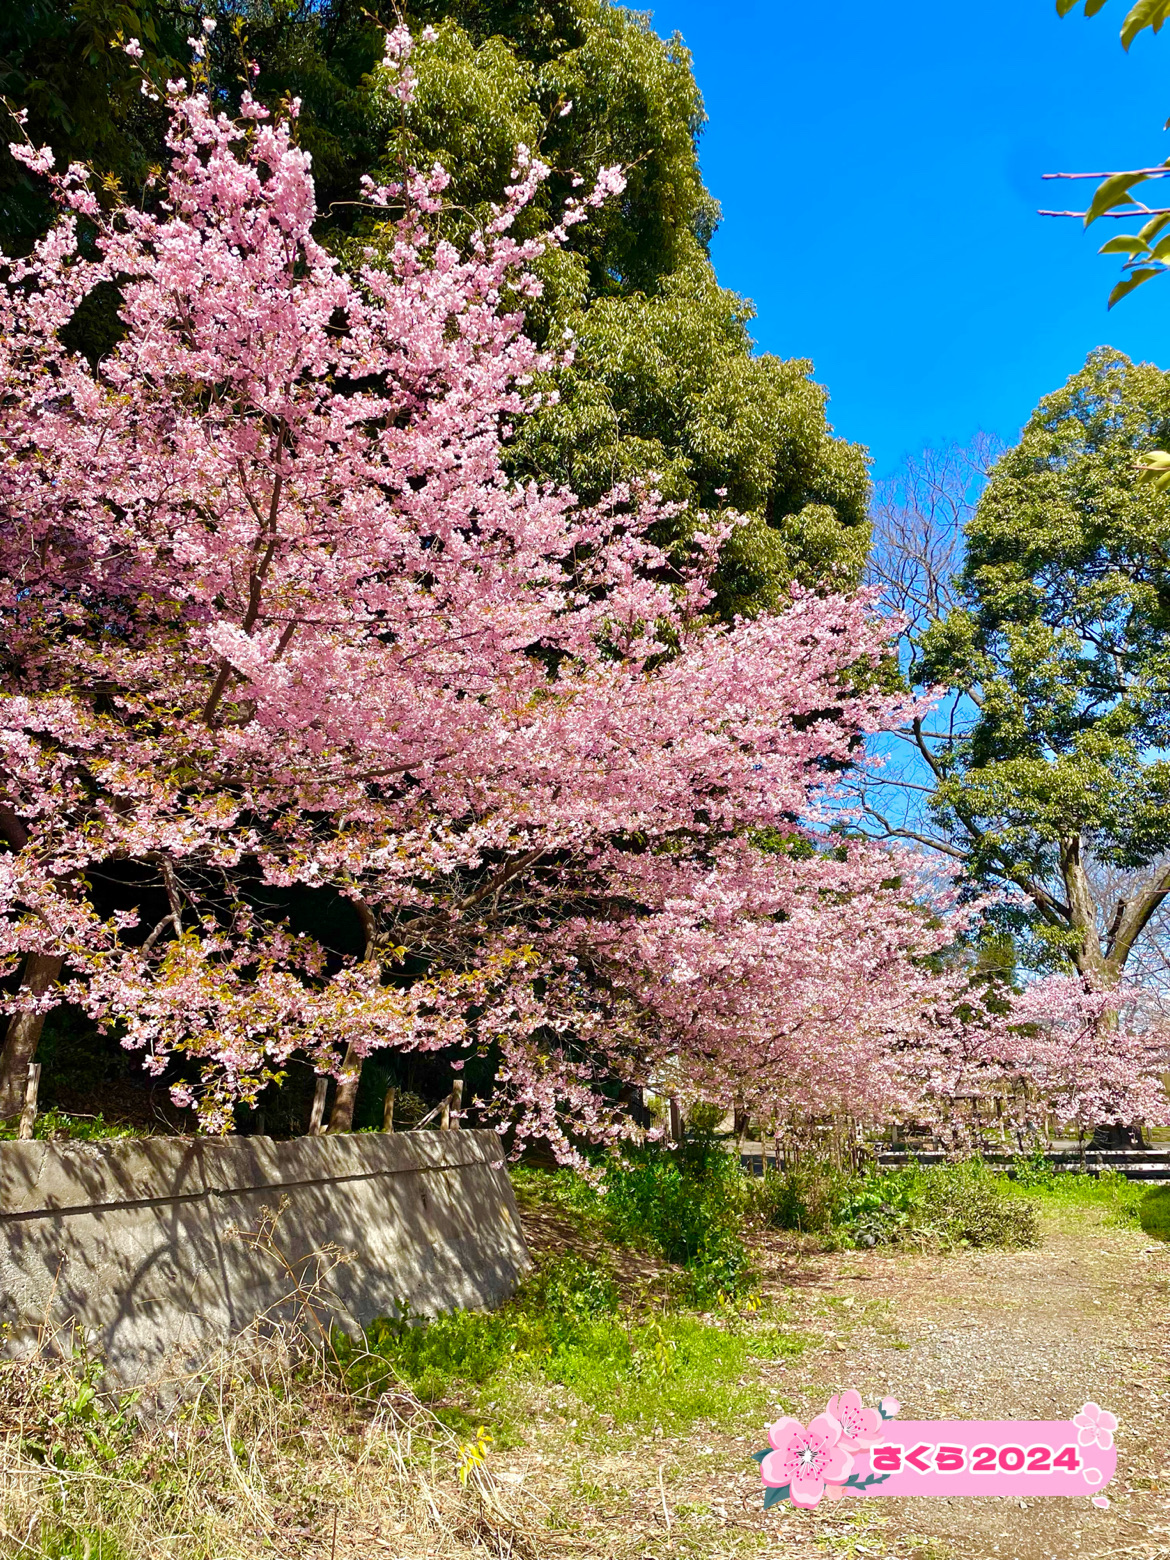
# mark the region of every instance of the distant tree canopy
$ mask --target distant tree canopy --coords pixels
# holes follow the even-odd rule
[[[917,593],[923,604],[912,639],[911,679],[917,687],[949,688],[952,698],[908,732],[919,759],[913,791],[930,793],[925,815],[905,823],[892,821],[883,799],[873,812],[892,834],[931,844],[993,890],[1018,890],[995,914],[1014,931],[1028,963],[1075,969],[1094,990],[1105,990],[1141,961],[1144,945],[1163,925],[1170,887],[1170,495],[1141,482],[1142,460],[1149,448],[1170,446],[1170,374],[1102,347],[1063,386],[1040,401],[1016,445],[1000,456],[963,528],[964,557],[948,593]],[[889,545],[892,528],[882,522],[879,549],[908,575],[929,552],[920,521]],[[889,560],[884,579],[896,580]]]
[[[406,163],[442,163],[452,176],[445,222],[454,236],[467,235],[508,181],[517,144],[529,145],[555,171],[526,219],[532,232],[549,223],[579,176],[589,183],[603,166],[618,163],[627,171],[627,191],[575,230],[571,243],[539,264],[545,294],[529,311],[529,328],[539,341],[574,341],[575,361],[556,375],[560,398],[524,428],[513,449],[514,470],[570,484],[587,501],[619,482],[655,477],[660,492],[686,506],[676,525],[685,534],[698,510],[738,509],[752,518],[724,548],[717,607],[726,615],[775,606],[792,582],[852,587],[860,577],[869,542],[866,451],[833,436],[809,361],[752,355],[749,303],[716,281],[708,250],[720,211],[700,178],[696,146],[706,115],[682,39],[659,39],[644,16],[599,0],[415,0],[405,17],[415,34],[436,30],[411,59],[417,86],[407,108],[376,87],[376,71],[395,8],[381,0],[253,0],[198,8],[175,0],[35,0],[0,20],[0,71],[6,99],[29,108],[29,135],[52,145],[59,161],[84,160],[134,192],[164,155],[161,108],[140,91],[140,72],[117,45],[136,36],[146,52],[140,66],[156,80],[190,72],[187,38],[206,16],[217,24],[210,40],[211,85],[230,107],[247,82],[262,102],[301,98],[300,140],[310,152],[329,240],[343,256],[354,241],[369,242],[372,219],[360,202],[360,175],[375,166],[392,175]],[[26,249],[47,221],[35,185],[7,155],[0,173],[0,240],[9,251]]]

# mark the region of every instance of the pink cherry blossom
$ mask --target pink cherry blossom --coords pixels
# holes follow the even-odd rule
[[[539,241],[515,234],[549,169],[518,147],[512,185],[466,254],[443,238],[444,170],[406,170],[397,184],[362,186],[385,216],[377,244],[348,271],[316,241],[312,171],[291,127],[245,93],[237,119],[176,81],[169,90],[171,166],[147,209],[100,202],[84,167],[54,174],[50,151],[24,146],[17,155],[49,179],[59,216],[28,257],[0,263],[0,1016],[75,1001],[160,1075],[178,1055],[200,1075],[181,1087],[218,1132],[298,1055],[325,1074],[375,1051],[475,1050],[499,1058],[493,1092],[475,1118],[573,1155],[574,1139],[612,1142],[634,1130],[613,1086],[667,1079],[682,1101],[733,1096],[780,1128],[791,1113],[936,1117],[959,1090],[1087,1110],[1101,1102],[1155,1121],[1153,1053],[1138,1024],[1123,1022],[1100,1080],[1102,1002],[1058,985],[1020,1001],[1026,1024],[973,1004],[965,965],[941,957],[979,912],[919,858],[849,837],[848,773],[867,759],[866,738],[907,718],[911,705],[857,673],[881,664],[895,629],[868,597],[793,592],[782,611],[720,625],[708,615],[721,549],[741,520],[725,511],[701,520],[685,544],[658,544],[673,509],[651,490],[621,485],[591,506],[564,489],[509,476],[509,447],[561,360],[528,338],[518,302],[540,293],[531,263],[623,185],[609,167]],[[123,337],[95,366],[61,339],[85,297],[116,281]],[[279,906],[291,893],[325,895],[352,928],[346,951],[292,930]],[[382,88],[389,100],[411,95],[409,32],[388,35]],[[49,984],[19,980],[27,956],[54,963]],[[114,880],[132,902],[115,909],[100,887]],[[1048,1097],[1014,1089],[1019,1077],[1041,1078]]]
[[[877,1410],[865,1407],[858,1392],[851,1389],[841,1394],[833,1396],[828,1403],[827,1413],[839,1421],[841,1428],[839,1443],[844,1450],[855,1453],[874,1447],[882,1438],[882,1419]]]
[[[882,1398],[880,1405],[882,1414],[887,1418],[891,1418],[897,1415],[900,1411],[902,1406],[899,1400],[891,1396],[887,1396]]]
[[[812,1420],[807,1427],[794,1418],[782,1418],[769,1428],[769,1441],[772,1449],[761,1462],[762,1482],[773,1488],[789,1487],[790,1497],[795,1505],[810,1508],[818,1504],[828,1487],[839,1488],[852,1472],[853,1458],[840,1443],[841,1425],[831,1414],[823,1413]]]
[[[1114,1415],[1102,1409],[1094,1402],[1087,1402],[1071,1421],[1078,1429],[1077,1442],[1082,1446],[1096,1445],[1105,1450],[1111,1449],[1113,1445],[1113,1433],[1117,1427],[1117,1421]]]

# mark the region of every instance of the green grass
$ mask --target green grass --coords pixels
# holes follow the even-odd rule
[[[575,1171],[567,1169],[551,1170],[518,1163],[509,1166],[509,1173],[519,1205],[553,1213],[571,1215],[587,1233],[601,1235],[605,1229],[605,1211],[604,1196],[599,1186]]]
[[[145,1129],[128,1125],[108,1123],[100,1113],[95,1116],[72,1116],[53,1107],[37,1115],[34,1125],[34,1138],[40,1140],[62,1138],[87,1141],[149,1136]],[[19,1135],[19,1123],[0,1123],[0,1140],[16,1140]]]
[[[1037,1158],[1020,1166],[1014,1179],[1000,1177],[1008,1194],[1033,1200],[1049,1212],[1098,1209],[1103,1212],[1108,1223],[1121,1226],[1132,1225],[1138,1221],[1138,1209],[1146,1190],[1142,1184],[1128,1181],[1118,1170],[1106,1170],[1095,1176],[1081,1171],[1057,1170]]]
[[[1146,1191],[1138,1206],[1138,1213],[1142,1229],[1149,1235],[1165,1241],[1170,1241],[1170,1186],[1159,1186]]]
[[[665,1433],[684,1433],[699,1420],[730,1423],[756,1411],[763,1397],[762,1388],[741,1384],[755,1360],[799,1357],[811,1340],[765,1317],[744,1320],[728,1310],[717,1323],[686,1311],[636,1312],[619,1304],[615,1283],[598,1265],[571,1255],[548,1261],[513,1301],[494,1313],[453,1312],[428,1323],[411,1325],[409,1317],[374,1321],[359,1341],[336,1337],[338,1365],[349,1388],[376,1395],[400,1380],[457,1426],[488,1417],[519,1418],[524,1386],[564,1388],[573,1398],[572,1415],[584,1425],[602,1418],[617,1428],[648,1429],[660,1424]]]
[[[42,1560],[128,1560],[127,1552],[112,1534],[87,1526],[81,1530],[66,1524],[41,1530],[39,1551],[29,1550],[29,1553],[38,1553]]]

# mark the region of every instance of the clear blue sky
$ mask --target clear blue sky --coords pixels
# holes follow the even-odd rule
[[[1144,166],[1170,155],[1170,34],[1143,34],[1126,56],[1116,36],[1128,4],[1114,0],[1094,19],[1056,17],[1054,0],[907,0],[875,5],[872,0],[661,0],[652,8],[656,32],[680,31],[691,50],[710,119],[700,148],[704,176],[725,214],[713,252],[720,281],[753,299],[759,315],[752,330],[761,349],[810,359],[831,394],[830,416],[838,432],[870,446],[878,477],[925,443],[967,438],[981,427],[1012,440],[1040,396],[1058,385],[1101,343],[1170,369],[1170,277],[1148,284],[1107,314],[1104,300],[1118,273],[1117,260],[1095,255],[1100,242],[1131,227],[1102,221],[1086,234],[1079,223],[1038,217],[1036,208],[1081,206],[1085,186],[1040,181],[1043,172]]]

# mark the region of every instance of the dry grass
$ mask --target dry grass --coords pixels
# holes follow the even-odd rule
[[[161,1369],[146,1387],[128,1395],[104,1389],[101,1362],[87,1357],[76,1338],[43,1329],[37,1349],[26,1357],[0,1361],[0,1554],[49,1560],[251,1560],[252,1556],[322,1557],[381,1556],[538,1560],[544,1514],[532,1499],[504,1493],[491,1472],[482,1441],[462,1442],[402,1383],[372,1399],[346,1390],[331,1365],[327,1274],[345,1255],[331,1247],[288,1267],[291,1292],[279,1315],[268,1314],[195,1373]],[[274,1251],[278,1212],[239,1237]]]

